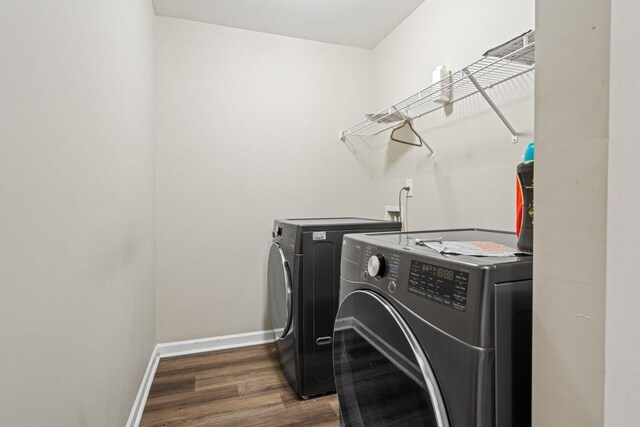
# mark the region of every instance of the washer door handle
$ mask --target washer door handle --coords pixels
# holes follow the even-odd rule
[[[317,339],[316,340],[316,344],[319,345],[327,345],[332,343],[332,337],[328,336],[324,337],[321,337]]]

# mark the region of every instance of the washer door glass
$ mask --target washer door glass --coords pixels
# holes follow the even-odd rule
[[[268,282],[269,308],[272,325],[276,339],[282,338],[287,334],[291,321],[291,283],[289,269],[288,265],[281,247],[278,243],[273,243],[269,252],[268,267]]]
[[[449,426],[442,397],[430,365],[420,345],[401,316],[390,303],[375,293],[368,291],[355,291],[348,295],[340,306],[336,319],[334,335],[334,368],[341,413],[345,426],[408,426],[445,427]]]

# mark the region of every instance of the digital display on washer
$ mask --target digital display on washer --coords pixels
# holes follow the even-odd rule
[[[414,260],[411,263],[408,289],[409,293],[420,296],[463,312],[466,311],[467,290],[469,278],[469,274],[465,272],[454,270],[433,265]]]

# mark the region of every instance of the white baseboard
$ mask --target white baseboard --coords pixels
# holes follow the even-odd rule
[[[150,359],[128,420],[126,426],[129,427],[138,427],[146,404],[150,389],[160,358],[170,357],[233,348],[269,343],[275,341],[273,331],[268,331],[260,331],[231,335],[199,339],[164,343],[158,344],[154,349]]]
[[[128,427],[138,427],[144,410],[151,386],[160,358],[158,351],[158,346],[156,345],[153,351],[139,389],[126,425]]]
[[[274,335],[272,330],[266,331],[258,331],[246,333],[198,339],[157,344],[158,353],[161,358],[205,352],[269,343],[274,341]]]

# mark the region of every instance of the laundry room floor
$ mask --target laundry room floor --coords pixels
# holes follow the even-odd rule
[[[307,400],[299,400],[289,386],[280,368],[273,343],[255,346],[161,359],[154,378],[140,426],[242,426],[339,426],[338,400],[335,394]]]

